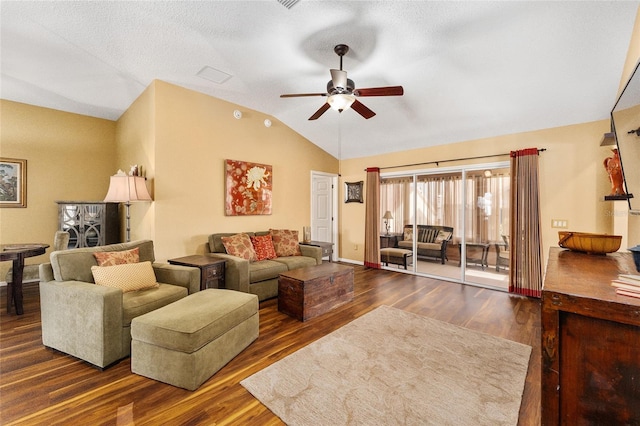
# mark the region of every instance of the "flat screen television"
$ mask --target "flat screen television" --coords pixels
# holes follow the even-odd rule
[[[620,95],[611,113],[612,126],[615,136],[624,178],[626,192],[629,196],[628,200],[630,213],[640,215],[640,79],[639,62],[632,73],[630,78]]]

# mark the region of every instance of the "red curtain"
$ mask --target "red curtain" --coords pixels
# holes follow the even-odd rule
[[[366,168],[366,187],[365,210],[365,232],[364,255],[364,266],[381,270],[380,255],[380,238],[379,234],[380,214],[380,169],[376,167]]]
[[[511,152],[511,203],[510,210],[511,214],[509,242],[510,252],[509,291],[518,294],[540,298],[543,280],[542,269],[542,245],[541,240],[540,217],[539,176],[538,169],[538,148],[530,148]]]

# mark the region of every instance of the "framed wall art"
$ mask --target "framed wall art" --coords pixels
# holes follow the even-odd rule
[[[24,208],[27,206],[26,201],[26,174],[27,160],[4,158],[0,158],[0,207],[7,207]]]
[[[345,203],[356,202],[363,203],[363,180],[358,182],[345,182]]]
[[[232,160],[226,160],[225,168],[226,178],[226,189],[225,212],[226,216],[263,215],[270,215],[272,212],[272,166],[263,164]]]

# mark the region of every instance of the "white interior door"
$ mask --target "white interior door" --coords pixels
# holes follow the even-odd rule
[[[337,190],[335,184],[338,176],[319,172],[312,172],[311,211],[311,240],[318,241],[331,242],[334,244],[333,251],[333,260],[335,260],[337,252],[337,216],[334,209],[337,204],[335,199]]]

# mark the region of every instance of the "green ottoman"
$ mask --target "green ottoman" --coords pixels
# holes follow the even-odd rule
[[[134,373],[189,390],[196,389],[255,340],[258,336],[259,330],[258,297],[255,295],[226,289],[207,289],[188,296],[168,305],[133,319],[131,325],[131,369]]]

